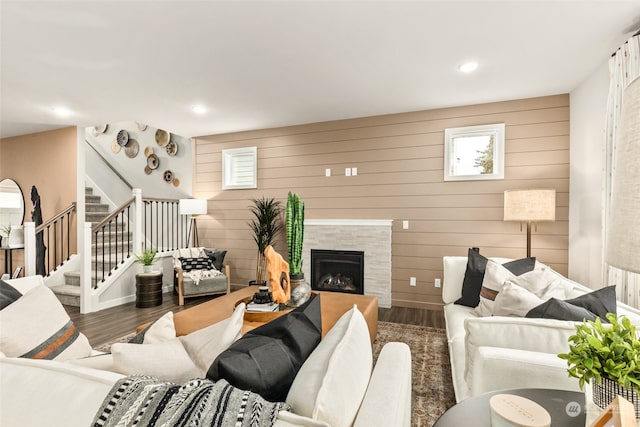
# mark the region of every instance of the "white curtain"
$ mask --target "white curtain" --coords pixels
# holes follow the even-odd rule
[[[611,192],[616,153],[616,149],[624,90],[634,80],[640,77],[640,35],[636,34],[625,43],[609,60],[610,82],[607,108],[606,125],[606,149],[605,174],[604,231],[605,235],[603,241],[606,242],[610,218]],[[640,274],[624,271],[612,266],[607,263],[605,258],[603,271],[605,276],[603,281],[607,285],[616,285],[617,296],[622,301],[640,309]]]

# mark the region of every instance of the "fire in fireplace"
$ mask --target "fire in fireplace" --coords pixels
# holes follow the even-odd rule
[[[311,285],[313,290],[364,294],[364,252],[357,251],[319,250],[311,249]]]

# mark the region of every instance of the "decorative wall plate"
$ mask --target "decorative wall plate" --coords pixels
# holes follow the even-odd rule
[[[146,174],[148,175],[152,173],[152,169],[147,165],[144,169],[145,173]]]
[[[143,131],[147,129],[147,125],[139,122],[136,122],[136,127],[137,125],[138,130]]]
[[[159,128],[156,132],[155,137],[157,144],[161,147],[166,147],[167,145],[170,141],[170,133],[164,130],[160,129]]]
[[[180,184],[180,180],[178,178],[174,178],[173,181],[173,185],[174,187],[178,187]]]
[[[119,145],[122,146],[126,146],[129,140],[129,135],[127,131],[123,129],[118,132],[117,135],[116,139]]]
[[[177,153],[178,149],[178,147],[176,143],[172,141],[171,141],[167,144],[166,149],[166,151],[168,155],[173,156]]]
[[[147,157],[147,166],[152,170],[154,170],[158,168],[159,164],[159,159],[157,155],[153,154],[152,154]]]
[[[152,146],[146,146],[144,152],[145,157],[149,157],[150,155],[154,154],[154,150]]]
[[[169,170],[165,170],[167,171],[164,171],[163,178],[165,182],[170,183],[173,181],[173,172]]]
[[[115,138],[112,142],[111,146],[111,150],[115,153],[119,153],[122,147],[119,145],[116,139]]]
[[[139,146],[137,140],[133,139],[129,139],[127,144],[124,149],[126,155],[130,158],[135,158],[137,155],[139,151]]]
[[[100,134],[105,132],[107,130],[108,126],[108,124],[105,124],[101,125],[95,126],[94,125],[93,130],[96,134]]]

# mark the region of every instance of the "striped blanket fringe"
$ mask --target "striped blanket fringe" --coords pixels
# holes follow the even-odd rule
[[[92,424],[94,427],[129,426],[204,426],[227,427],[255,427],[270,426],[274,424],[279,411],[290,409],[286,403],[275,403],[267,401],[257,394],[235,388],[224,380],[213,382],[207,379],[193,379],[182,385],[166,382],[147,376],[129,376],[121,379],[113,386],[97,413]]]

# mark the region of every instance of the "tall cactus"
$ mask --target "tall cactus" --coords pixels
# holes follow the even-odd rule
[[[288,255],[291,275],[297,275],[302,274],[302,253],[304,233],[304,203],[297,194],[289,192],[288,195],[286,209],[286,228]]]

